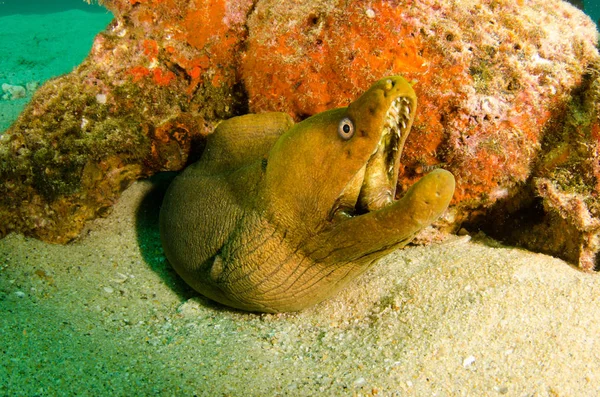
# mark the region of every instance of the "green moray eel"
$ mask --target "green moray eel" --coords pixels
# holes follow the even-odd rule
[[[233,118],[221,123],[209,137],[202,158],[175,178],[166,193],[160,214],[160,234],[166,257],[181,277],[197,291],[211,299],[232,307],[250,311],[267,312],[297,311],[329,297],[387,253],[405,245],[422,229],[435,221],[448,206],[454,191],[454,177],[447,171],[438,169],[424,176],[398,200],[394,200],[401,151],[414,119],[417,100],[412,88],[400,75],[381,79],[349,106],[323,112],[295,124],[288,115],[280,113],[252,114]]]

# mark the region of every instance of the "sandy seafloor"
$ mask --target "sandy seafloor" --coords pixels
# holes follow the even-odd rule
[[[143,396],[343,396],[347,395],[414,396],[600,396],[600,275],[584,274],[559,259],[501,245],[483,236],[453,237],[441,245],[411,247],[393,253],[334,298],[296,314],[262,315],[239,312],[216,305],[192,292],[171,270],[161,251],[156,220],[165,179],[136,182],[124,195],[108,218],[94,221],[80,240],[65,246],[51,245],[13,234],[0,241],[0,396]],[[22,53],[20,66],[6,53],[18,48],[11,44],[0,59],[0,82],[20,84],[62,73],[56,60],[68,58],[73,51],[48,54]],[[17,107],[17,102],[0,101],[0,121]],[[48,31],[47,22],[58,14],[50,14],[36,21]],[[7,34],[8,19],[2,16],[0,34]],[[86,20],[87,16],[68,14],[67,20]],[[40,42],[52,43],[52,39],[42,38]]]
[[[51,245],[13,234],[0,241],[0,352],[0,395],[43,396],[65,395],[264,396],[333,396],[356,395],[405,396],[600,396],[600,276],[584,273],[555,258],[501,245],[484,237],[453,237],[441,245],[410,247],[391,254],[334,298],[296,314],[262,315],[229,310],[194,294],[173,272],[163,256],[156,224],[163,182],[140,181],[127,190],[109,218],[93,221],[82,239],[66,246]]]

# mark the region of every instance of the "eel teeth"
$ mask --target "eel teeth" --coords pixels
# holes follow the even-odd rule
[[[406,123],[410,118],[411,111],[410,106],[410,100],[404,97],[400,97],[395,100],[390,104],[387,115],[386,120],[386,127],[390,127],[390,130],[398,128],[404,120],[404,124],[403,128],[405,128]]]
[[[408,106],[404,106],[406,107],[403,107],[403,116],[407,119],[409,119],[410,115],[410,110]]]
[[[400,97],[393,101],[388,110],[386,122],[386,126],[390,132],[392,131],[400,136],[399,128],[406,129],[407,124],[410,119],[411,113],[411,109],[410,100],[405,97]]]

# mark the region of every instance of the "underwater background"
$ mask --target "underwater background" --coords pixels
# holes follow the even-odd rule
[[[112,19],[112,14],[97,4],[90,5],[81,0],[39,0],[0,0],[0,50],[3,55],[0,59],[0,86],[4,86],[0,94],[0,133],[4,131],[16,118],[38,86],[48,79],[67,73],[82,62],[89,52],[95,35],[106,27]],[[17,87],[12,94],[9,85]]]
[[[600,395],[600,309],[600,281],[597,274],[582,273],[560,259],[502,245],[486,237],[463,235],[438,245],[412,247],[392,254],[335,298],[296,314],[258,315],[224,309],[191,291],[166,263],[157,234],[157,210],[160,200],[155,181],[141,180],[125,192],[109,217],[90,222],[83,239],[67,245],[49,244],[14,233],[0,240],[0,396],[140,395],[191,396],[324,396],[525,395]],[[95,35],[111,21],[112,15],[103,8],[80,0],[52,1],[0,0],[0,87],[0,132],[7,128],[43,82],[72,70],[86,57]],[[600,17],[600,4],[594,0],[585,2],[586,11],[597,24]]]

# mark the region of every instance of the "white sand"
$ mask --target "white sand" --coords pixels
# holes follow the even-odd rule
[[[0,370],[0,395],[95,395],[306,396],[310,395],[453,396],[591,396],[600,394],[600,277],[596,274],[584,274],[560,260],[514,248],[504,247],[489,239],[461,237],[441,245],[410,248],[393,253],[335,298],[297,314],[261,315],[231,311],[195,295],[170,269],[161,252],[156,221],[161,194],[151,193],[151,182],[141,181],[127,191],[109,218],[95,221],[84,239],[68,246],[49,245],[13,234],[0,241],[0,351],[4,352]]]

